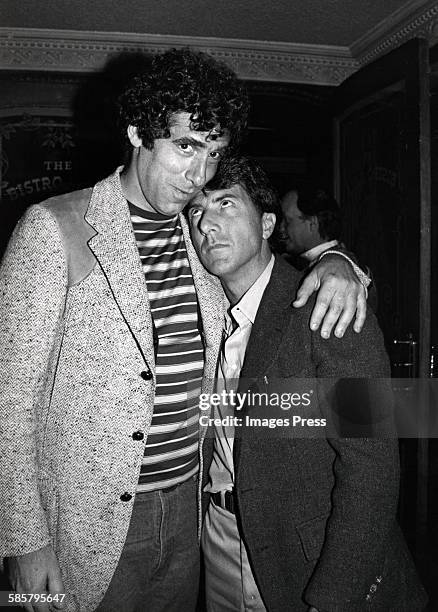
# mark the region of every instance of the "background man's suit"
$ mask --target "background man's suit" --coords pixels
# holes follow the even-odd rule
[[[395,518],[398,493],[398,450],[396,441],[389,439],[335,439],[331,440],[279,439],[274,435],[268,440],[255,439],[244,432],[234,442],[235,491],[237,499],[237,518],[260,593],[269,612],[307,611],[309,603],[322,611],[343,612],[373,610],[401,612],[421,609],[426,600]],[[257,379],[260,391],[270,391],[263,381],[293,378],[386,377],[389,372],[380,331],[373,315],[369,313],[364,329],[360,335],[348,330],[344,338],[325,340],[308,330],[311,306],[299,310],[293,309],[292,304],[300,277],[288,264],[277,258],[270,281],[264,293],[252,330],[241,375],[241,391],[246,391],[245,379]],[[207,483],[213,440],[210,436],[204,443],[204,483]],[[377,395],[388,409],[391,399],[383,388]]]
[[[138,477],[154,403],[154,359],[153,333],[146,284],[133,234],[127,205],[117,172],[91,189],[52,199],[31,208],[17,228],[3,262],[0,285],[0,354],[2,447],[0,457],[0,557],[21,555],[52,543],[59,562],[68,595],[68,610],[93,610],[105,592],[116,567],[128,529]],[[210,392],[209,382],[213,379],[221,333],[222,317],[216,303],[222,299],[222,288],[201,266],[191,244],[185,220],[180,216],[203,323],[205,351],[204,392]],[[145,433],[143,441],[132,437],[138,429]]]

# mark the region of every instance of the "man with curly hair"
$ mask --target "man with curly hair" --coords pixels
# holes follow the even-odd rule
[[[0,276],[0,351],[2,451],[0,455],[0,554],[6,557],[11,586],[19,593],[44,594],[25,608],[46,611],[50,606],[74,611],[190,611],[196,607],[199,571],[197,491],[201,444],[197,427],[199,394],[211,392],[222,334],[221,285],[205,271],[194,252],[181,211],[191,198],[212,178],[222,157],[238,145],[246,124],[248,97],[232,71],[207,55],[185,49],[169,51],[156,57],[150,70],[138,77],[121,98],[121,121],[131,154],[127,165],[92,188],[56,197],[30,208],[16,228],[2,265]],[[365,314],[364,291],[343,259],[323,262],[305,282],[296,305],[300,306],[320,283],[325,284],[311,322],[316,329],[327,310],[322,331],[327,336],[340,315],[336,330],[341,335],[359,305],[355,328],[360,330]]]

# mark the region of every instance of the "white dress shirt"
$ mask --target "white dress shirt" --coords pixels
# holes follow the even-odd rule
[[[305,259],[311,263],[317,260],[318,257],[325,251],[339,246],[338,240],[333,240],[324,242],[306,251],[299,256]]]
[[[229,310],[229,303],[225,313],[224,336],[219,361],[216,388],[216,393],[221,393],[224,389],[228,392],[237,390],[240,375],[243,365],[247,346],[251,332],[263,294],[270,279],[275,260],[273,255],[263,272],[237,303]],[[206,491],[213,492],[232,489],[234,484],[233,446],[234,434],[234,426],[215,426],[215,437],[213,458],[209,473],[210,481],[205,488]],[[234,408],[228,405],[219,405],[214,408],[213,417],[222,419],[227,416],[234,416]]]

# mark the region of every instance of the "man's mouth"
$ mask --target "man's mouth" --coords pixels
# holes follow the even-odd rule
[[[179,193],[185,197],[189,197],[193,196],[196,192],[196,190],[184,190],[175,186],[174,185],[174,189]]]
[[[204,250],[207,252],[211,252],[215,250],[224,249],[222,248],[227,248],[228,245],[227,244],[219,243],[212,243],[214,244],[209,244],[205,245]]]

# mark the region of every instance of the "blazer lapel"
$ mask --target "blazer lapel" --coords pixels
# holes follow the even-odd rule
[[[186,247],[193,277],[202,321],[205,346],[205,358],[202,389],[202,393],[209,394],[213,393],[220,346],[222,337],[224,314],[224,294],[219,280],[208,273],[200,262],[191,241],[188,225],[182,213],[180,218],[185,240]],[[209,426],[200,424],[199,428],[201,457],[203,443]],[[209,416],[210,411],[203,413]]]
[[[186,219],[181,213],[180,218],[183,231],[187,251],[192,273],[202,319],[204,337],[206,346],[219,348],[222,336],[224,312],[224,294],[220,283],[218,279],[207,272],[201,263],[191,242],[190,234]]]
[[[297,277],[291,268],[277,256],[269,283],[263,295],[251,333],[245,355],[245,359],[241,374],[241,380],[263,376],[268,369],[277,354],[280,344],[293,312],[291,304],[295,298],[297,286]]]
[[[153,329],[146,283],[134,237],[127,204],[120,184],[119,169],[113,175],[97,184],[94,189],[85,219],[97,232],[88,243],[106,277],[117,304],[150,368],[155,369],[153,341]]]
[[[289,326],[290,318],[295,315],[291,304],[294,300],[298,284],[299,275],[277,255],[269,283],[263,295],[250,336],[245,355],[245,359],[240,377],[239,392],[244,393],[255,384],[254,390],[258,390],[258,381],[268,370],[278,353],[284,335]],[[235,471],[238,474],[242,453],[242,445],[246,439],[244,428],[241,435],[235,438],[233,451]],[[254,440],[250,434],[249,439],[251,447]]]

